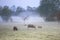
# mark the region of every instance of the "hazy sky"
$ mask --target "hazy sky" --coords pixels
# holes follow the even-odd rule
[[[5,6],[3,5],[7,5],[11,7],[13,5],[20,6],[24,8],[26,8],[28,6],[34,7],[38,7],[40,2],[40,0],[0,0],[0,5]]]

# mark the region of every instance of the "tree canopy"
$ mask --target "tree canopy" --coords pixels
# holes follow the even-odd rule
[[[8,20],[11,15],[11,11],[8,6],[4,6],[2,10],[1,16],[4,21],[8,21]]]
[[[2,6],[4,7],[0,6],[0,15],[3,20],[3,21],[8,22],[8,20],[9,20],[11,16],[18,16],[21,12],[26,11],[21,7],[20,6],[16,8],[14,4],[11,8],[8,6]]]
[[[55,12],[59,10],[60,10],[60,0],[41,0],[40,5],[38,8],[38,12],[39,12],[41,16],[46,16],[46,17]]]

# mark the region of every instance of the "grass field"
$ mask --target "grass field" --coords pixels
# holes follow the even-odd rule
[[[43,28],[30,29],[29,30],[26,25],[26,28],[24,25],[17,23],[1,23],[0,26],[0,40],[60,40],[60,26],[59,28],[60,24],[53,22],[55,23],[45,23],[39,24],[35,24],[36,26],[41,25],[42,27]],[[17,31],[13,31],[12,29],[15,24],[17,26],[19,30]]]

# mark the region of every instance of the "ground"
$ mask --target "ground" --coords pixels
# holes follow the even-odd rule
[[[1,23],[0,26],[0,40],[60,40],[60,23],[54,22],[49,22],[45,23],[35,24],[36,28],[37,29],[28,29],[27,26],[22,25],[24,24],[16,23]],[[13,31],[12,29],[14,25],[18,27],[16,28],[20,29],[17,31]],[[37,26],[42,26],[42,28],[37,28]]]

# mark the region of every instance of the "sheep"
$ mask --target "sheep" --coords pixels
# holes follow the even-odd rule
[[[28,28],[36,28],[34,25],[30,24],[29,23]]]
[[[15,25],[13,28],[14,31],[17,31],[18,29]]]
[[[42,28],[42,26],[38,26],[38,28]]]

